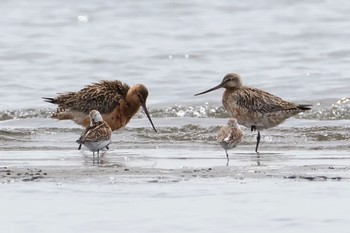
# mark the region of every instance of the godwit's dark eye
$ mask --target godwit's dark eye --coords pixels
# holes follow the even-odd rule
[[[222,82],[227,83],[231,80],[228,78],[226,79]]]
[[[144,100],[141,94],[138,94],[138,97],[143,104]]]

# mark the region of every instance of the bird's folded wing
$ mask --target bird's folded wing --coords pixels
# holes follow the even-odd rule
[[[297,105],[293,103],[286,101],[281,98],[259,89],[251,88],[245,88],[244,90],[240,90],[236,95],[235,93],[234,98],[236,101],[237,105],[248,110],[252,112],[258,112],[263,114],[268,113],[280,111],[284,111],[293,110],[297,111],[298,109]]]
[[[87,114],[92,110],[98,110],[102,114],[111,112],[122,101],[123,101],[126,94],[129,89],[128,85],[117,80],[115,81],[103,81],[86,86],[78,92],[70,92],[59,95],[56,99],[56,101],[59,105],[59,107],[76,111],[83,112]]]
[[[105,124],[100,124],[96,125],[86,129],[78,141],[85,142],[93,142],[101,140],[106,140],[110,139],[111,133],[111,129]]]

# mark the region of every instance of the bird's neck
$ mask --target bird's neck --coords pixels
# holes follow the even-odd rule
[[[232,93],[236,92],[241,88],[226,88],[223,95],[223,99],[221,100],[227,99]]]
[[[96,122],[92,121],[91,120],[90,127],[95,127],[93,126],[99,125],[103,123],[103,121],[100,121]]]
[[[237,86],[233,87],[225,87],[226,89],[226,91],[233,92],[238,90],[242,88],[240,87],[235,87]]]
[[[127,115],[131,117],[139,110],[140,106],[139,101],[137,96],[133,90],[131,87],[127,93],[125,100],[125,103],[123,107],[124,108],[123,110],[126,114]]]
[[[125,110],[126,116],[127,116],[131,118],[135,113],[137,113],[140,107],[139,105],[133,104],[128,104],[125,106]]]

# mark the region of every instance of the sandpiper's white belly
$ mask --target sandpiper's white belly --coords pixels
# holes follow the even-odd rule
[[[91,151],[98,151],[105,148],[111,143],[111,139],[107,140],[102,140],[95,142],[85,142],[83,145]]]

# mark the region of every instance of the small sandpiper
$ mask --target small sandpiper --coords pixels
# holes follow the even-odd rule
[[[126,125],[134,114],[138,112],[141,105],[155,132],[157,132],[151,119],[146,106],[146,102],[148,95],[148,90],[144,85],[139,84],[129,87],[129,85],[118,80],[112,81],[102,80],[102,81],[88,85],[79,91],[75,92],[69,92],[61,94],[54,98],[42,97],[47,102],[59,105],[58,106],[56,111],[51,117],[60,120],[72,120],[76,123],[85,127],[90,126],[90,120],[88,115],[91,110],[96,110],[100,112],[104,121],[111,127],[112,131],[116,130]]]
[[[243,134],[239,124],[238,124],[236,119],[234,118],[230,118],[227,125],[222,127],[219,131],[217,135],[217,141],[221,146],[225,150],[227,159],[227,167],[229,164],[229,156],[227,150],[234,148],[242,141]]]
[[[233,73],[229,73],[224,78],[220,84],[206,91],[196,94],[196,96],[210,92],[220,88],[224,88],[226,89],[223,95],[222,100],[223,106],[229,113],[231,117],[236,118],[239,124],[249,128],[253,131],[257,130],[258,132],[257,141],[255,150],[258,154],[258,148],[260,140],[260,131],[266,129],[277,126],[283,122],[288,118],[306,110],[310,110],[311,105],[303,104],[297,104],[283,100],[281,98],[259,89],[248,87],[242,85],[241,77],[237,74]]]
[[[92,110],[89,114],[90,120],[90,126],[85,129],[85,130],[77,141],[76,141],[79,145],[78,149],[80,150],[81,149],[81,145],[83,145],[93,152],[93,156],[95,156],[95,152],[97,152],[98,157],[99,155],[99,151],[105,148],[109,149],[108,146],[111,142],[111,139],[112,131],[108,124],[104,121],[100,113],[96,110]]]

